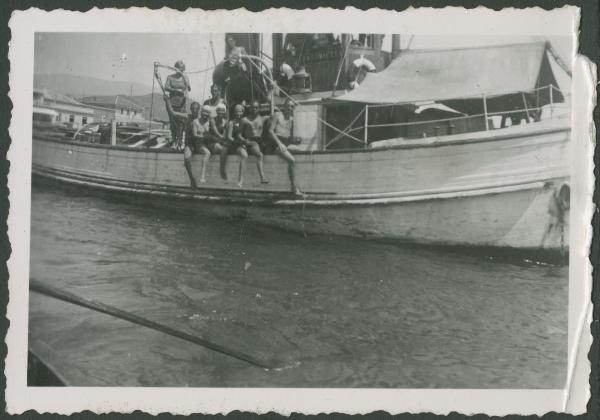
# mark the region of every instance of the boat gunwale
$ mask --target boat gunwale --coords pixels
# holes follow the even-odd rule
[[[537,136],[552,133],[567,132],[571,131],[571,127],[567,126],[561,127],[552,126],[548,127],[533,127],[528,130],[524,130],[514,133],[501,133],[495,135],[471,138],[460,138],[447,140],[443,138],[448,136],[431,137],[427,139],[434,140],[425,143],[420,139],[414,139],[416,144],[401,144],[372,148],[339,149],[321,150],[297,150],[291,149],[292,155],[326,155],[333,154],[366,153],[387,152],[392,150],[415,149],[451,146],[466,145],[496,141],[501,141],[526,137]],[[125,151],[163,154],[181,154],[183,150],[165,149],[138,148],[121,145],[111,145],[95,143],[91,143],[59,138],[40,136],[33,133],[32,138],[35,140],[61,144],[109,150]],[[511,128],[510,126],[502,129],[456,134],[450,136],[454,136],[492,133]]]

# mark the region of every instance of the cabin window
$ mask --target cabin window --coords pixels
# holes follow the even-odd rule
[[[69,117],[69,121],[70,123],[74,123],[75,121],[75,116],[72,114],[70,114]]]
[[[87,124],[87,117],[82,117],[82,124]]]

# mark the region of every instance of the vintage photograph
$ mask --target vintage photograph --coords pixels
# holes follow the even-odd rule
[[[298,26],[288,32],[226,31],[107,31],[37,30],[32,34],[31,132],[27,387],[311,388],[344,389],[565,389],[569,375],[569,314],[572,172],[573,86],[576,34],[421,34],[402,30],[317,32]]]

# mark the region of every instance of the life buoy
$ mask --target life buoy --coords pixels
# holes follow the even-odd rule
[[[354,89],[360,85],[366,76],[367,73],[376,71],[376,66],[369,60],[361,56],[353,61],[348,71],[348,77],[349,85],[350,89]]]

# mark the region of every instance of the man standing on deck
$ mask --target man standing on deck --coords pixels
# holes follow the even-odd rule
[[[299,143],[298,139],[293,136],[293,106],[292,102],[289,98],[285,100],[280,112],[276,111],[272,116],[268,124],[268,135],[270,139],[274,144],[276,154],[288,163],[288,171],[291,187],[291,192],[296,195],[304,195],[295,184],[295,160],[293,156],[287,148],[288,145]]]

